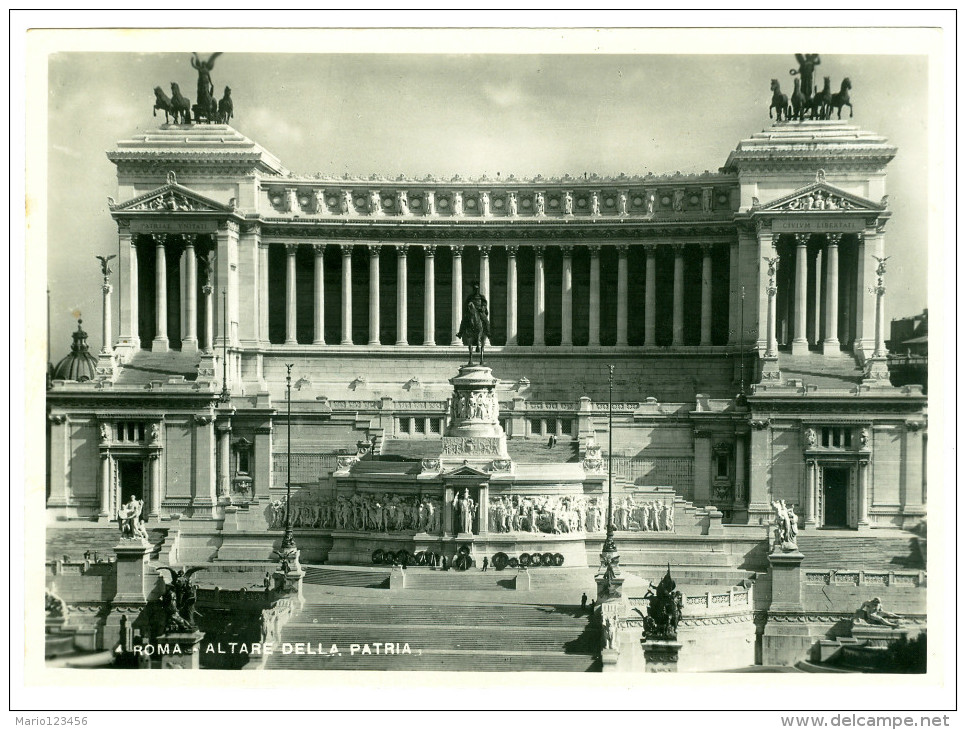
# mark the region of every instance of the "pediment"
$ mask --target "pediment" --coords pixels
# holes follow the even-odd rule
[[[233,213],[235,209],[234,205],[226,206],[173,181],[168,183],[148,193],[143,194],[123,203],[117,204],[109,197],[109,207],[112,212],[132,212],[166,213],[183,212]]]
[[[468,465],[463,465],[451,471],[445,473],[444,477],[462,477],[485,478],[489,478],[489,473],[477,469]]]
[[[817,181],[792,193],[762,205],[752,207],[757,212],[844,212],[873,212],[880,213],[888,206],[887,195],[878,203],[847,192],[822,181]]]

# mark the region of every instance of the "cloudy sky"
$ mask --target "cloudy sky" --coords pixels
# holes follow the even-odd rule
[[[720,167],[738,141],[768,126],[769,80],[777,77],[790,91],[794,55],[690,55],[296,54],[227,52],[217,60],[212,77],[218,92],[230,84],[236,109],[235,128],[271,151],[293,172],[365,175],[537,175],[699,172]],[[116,230],[107,209],[107,196],[116,196],[115,170],[104,154],[116,141],[158,126],[164,119],[152,117],[153,87],[176,81],[193,97],[196,77],[186,53],[125,53],[69,52],[49,56],[48,123],[48,280],[51,293],[52,355],[55,362],[67,351],[77,314],[84,315],[92,346],[99,347],[100,279],[96,255],[117,252]],[[885,136],[900,149],[887,174],[892,217],[885,236],[889,261],[887,316],[913,315],[926,306],[926,176],[927,62],[924,56],[823,55],[819,75],[830,75],[835,89],[846,75],[853,81],[854,124]]]

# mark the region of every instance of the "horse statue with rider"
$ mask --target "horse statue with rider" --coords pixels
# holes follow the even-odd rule
[[[468,348],[469,356],[467,366],[473,366],[474,347],[479,356],[479,365],[484,365],[484,344],[490,333],[489,317],[487,300],[480,290],[480,285],[478,281],[471,282],[472,291],[465,300],[463,317],[457,335]]]

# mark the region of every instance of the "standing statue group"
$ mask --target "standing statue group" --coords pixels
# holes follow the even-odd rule
[[[776,518],[774,539],[772,551],[777,552],[782,551],[789,552],[797,550],[798,518],[791,505],[786,505],[785,500],[772,501],[772,506],[775,511]]]
[[[234,115],[230,87],[226,86],[221,100],[215,99],[215,89],[210,75],[216,58],[222,54],[214,53],[205,61],[201,61],[195,52],[191,60],[191,66],[198,72],[197,91],[197,103],[192,106],[189,99],[182,94],[177,83],[171,82],[172,97],[168,97],[159,85],[154,88],[155,102],[153,113],[156,117],[158,109],[165,113],[165,122],[169,123],[169,114],[175,124],[185,124],[205,122],[227,124]]]
[[[778,79],[771,79],[771,102],[769,108],[769,119],[774,109],[777,121],[797,119],[804,122],[806,112],[811,120],[830,120],[833,108],[837,110],[837,118],[841,119],[842,106],[849,106],[849,116],[853,117],[853,109],[850,99],[851,82],[849,77],[844,78],[839,91],[834,94],[831,90],[831,80],[829,76],[824,77],[824,85],[820,92],[814,82],[815,67],[821,63],[819,54],[795,54],[799,69],[790,69],[790,75],[795,76],[792,97],[782,92]]]
[[[293,528],[309,529],[314,528],[388,532],[409,531],[432,533],[440,533],[442,502],[439,498],[407,496],[386,493],[381,496],[370,494],[340,495],[336,498],[324,498],[314,502],[293,502],[291,509],[291,523]],[[285,526],[286,514],[286,501],[277,499],[270,504],[270,529],[281,529]]]
[[[148,537],[146,529],[144,528],[145,520],[143,514],[144,501],[137,499],[135,495],[131,495],[129,501],[125,504],[117,511],[116,518],[120,529],[121,537],[131,539],[138,538],[145,539]]]
[[[632,496],[627,495],[623,500],[619,500],[615,506],[614,515],[616,529],[623,531],[674,531],[674,502],[652,500],[637,506]]]

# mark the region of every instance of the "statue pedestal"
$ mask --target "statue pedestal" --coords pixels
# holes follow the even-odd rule
[[[188,632],[171,632],[160,636],[157,641],[157,647],[161,660],[160,669],[200,669],[200,655],[199,644],[205,635],[200,631],[196,630]]]
[[[768,556],[770,567],[769,571],[772,587],[772,599],[768,611],[768,619],[762,635],[762,664],[776,666],[793,665],[807,657],[812,646],[819,637],[812,635],[812,630],[808,624],[800,620],[804,613],[801,597],[801,564],[805,556],[797,550],[783,553],[780,549]]]
[[[618,664],[619,654],[618,650],[605,648],[601,650],[602,672],[606,673],[618,671]]]
[[[645,658],[645,671],[649,673],[664,673],[677,672],[679,652],[682,646],[680,642],[675,641],[655,639],[651,640],[642,640],[641,644]]]
[[[881,357],[872,357],[867,360],[864,374],[863,385],[867,385],[873,387],[891,387],[890,376],[887,358]]]
[[[482,468],[488,467],[493,460],[508,460],[505,434],[499,422],[499,403],[496,391],[499,380],[493,376],[490,368],[483,366],[461,366],[458,375],[450,380],[454,390],[452,398],[452,420],[443,438],[443,450],[441,461],[444,469],[463,464],[478,466]]]

